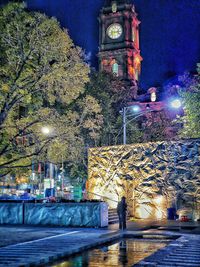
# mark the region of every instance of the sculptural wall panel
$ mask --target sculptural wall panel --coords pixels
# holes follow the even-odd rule
[[[89,162],[88,185],[88,191],[94,194],[91,197],[96,198],[100,195],[106,197],[110,207],[116,207],[117,203],[121,196],[126,196],[128,201],[129,211],[131,215],[140,218],[165,218],[167,215],[167,208],[173,207],[177,210],[184,209],[188,209],[192,211],[194,218],[199,218],[200,200],[200,139],[191,140],[137,144],[107,147],[94,148],[89,150]]]

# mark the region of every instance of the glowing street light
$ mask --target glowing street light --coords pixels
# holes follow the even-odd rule
[[[50,128],[46,126],[45,126],[41,128],[42,133],[46,135],[48,135],[50,132]]]
[[[178,99],[174,99],[170,102],[170,106],[173,108],[178,109],[182,106],[181,100],[177,98]]]
[[[132,108],[132,110],[136,113],[141,111],[140,107],[138,106],[140,105],[133,105]]]

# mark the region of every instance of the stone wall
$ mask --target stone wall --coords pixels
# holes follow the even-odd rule
[[[106,203],[102,202],[70,203],[9,203],[3,202],[5,203],[0,203],[0,224],[17,224],[40,225],[59,225],[77,227],[103,227],[108,225],[108,207]]]
[[[90,192],[104,196],[116,201],[124,194],[127,198],[129,207],[129,211],[132,216],[143,218],[165,218],[167,214],[167,208],[174,207],[178,210],[185,208],[192,210],[193,215],[196,219],[200,217],[199,209],[200,205],[200,139],[195,140],[177,141],[127,145],[119,146],[95,148],[89,150],[89,157],[88,190]],[[109,200],[109,205],[116,208],[116,202]]]
[[[0,224],[22,224],[23,222],[23,204],[21,203],[0,203]]]
[[[53,204],[49,203],[43,204],[32,204],[30,203],[25,206],[25,224],[38,225],[60,225],[78,227],[101,227],[101,203],[81,203],[80,204],[74,203],[68,204]]]

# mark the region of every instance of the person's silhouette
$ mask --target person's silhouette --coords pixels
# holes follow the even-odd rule
[[[123,196],[117,206],[117,211],[119,219],[119,228],[123,230],[126,229],[126,213],[127,209],[126,198]]]

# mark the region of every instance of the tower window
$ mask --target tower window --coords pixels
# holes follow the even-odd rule
[[[117,12],[117,4],[114,0],[114,2],[112,2],[112,12],[115,13]]]
[[[135,79],[138,80],[139,76],[139,72],[137,68],[135,71]]]
[[[119,65],[116,63],[115,62],[112,66],[112,70],[113,74],[115,74],[117,77],[119,74]]]
[[[154,102],[156,101],[156,92],[152,92],[151,95],[151,101]]]
[[[134,43],[135,39],[135,30],[136,29],[132,28],[132,40]]]

